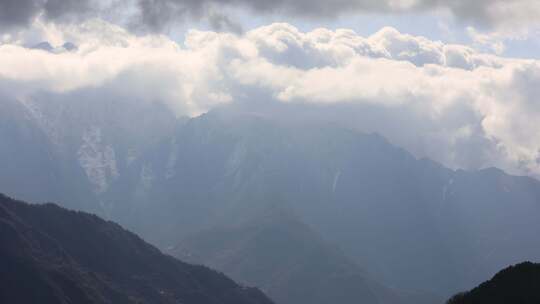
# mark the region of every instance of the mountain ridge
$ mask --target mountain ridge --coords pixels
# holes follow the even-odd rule
[[[223,275],[202,266],[189,265],[162,254],[158,249],[144,242],[138,237],[112,222],[107,222],[94,215],[64,209],[54,204],[31,205],[0,195],[0,240],[2,244],[0,251],[1,261],[0,281],[3,287],[0,292],[0,301],[7,303],[171,303],[223,304],[227,303],[262,304],[273,303],[256,289],[241,287]]]

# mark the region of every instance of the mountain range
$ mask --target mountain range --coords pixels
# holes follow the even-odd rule
[[[382,303],[380,299],[397,296],[404,301],[418,295],[421,299],[444,298],[477,285],[507,265],[540,258],[540,244],[534,241],[540,230],[540,182],[533,178],[513,176],[495,168],[476,170],[454,170],[427,159],[419,159],[376,134],[369,134],[337,124],[316,120],[296,121],[278,111],[257,112],[225,107],[194,118],[177,118],[164,106],[158,103],[88,98],[94,94],[75,92],[65,97],[46,95],[25,102],[4,100],[0,104],[0,135],[5,145],[0,145],[0,166],[7,169],[0,172],[0,191],[33,202],[54,201],[66,207],[91,212],[118,222],[163,250],[194,262],[209,264],[239,281],[263,288],[275,299],[294,298],[293,290],[323,285],[332,293],[348,294],[339,288],[355,289],[353,302]],[[295,279],[309,277],[312,270],[318,273],[328,272],[336,274],[321,281]],[[298,303],[311,303],[316,296],[304,292]],[[258,267],[268,268],[270,277],[256,276]],[[298,243],[309,244],[311,258],[302,259],[306,253]],[[285,210],[269,217],[265,214],[272,209]],[[270,256],[258,249],[271,247]],[[273,254],[284,257],[273,262]],[[352,285],[341,284],[344,277]],[[274,246],[277,237],[280,246]],[[221,239],[229,241],[216,244]]]

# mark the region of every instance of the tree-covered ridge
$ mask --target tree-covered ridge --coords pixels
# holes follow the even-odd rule
[[[449,300],[446,304],[482,304],[486,303],[493,304],[533,304],[540,303],[540,264],[536,264],[529,262],[525,262],[520,264],[506,268],[497,274],[490,280],[484,283],[468,292],[458,294]]]
[[[164,254],[138,237],[114,223],[105,221],[96,216],[81,212],[69,211],[53,204],[31,205],[0,195],[0,287],[0,303],[80,303],[166,303],[221,304],[271,304],[272,302],[258,290],[240,286],[225,276],[202,266],[196,266],[184,263]]]

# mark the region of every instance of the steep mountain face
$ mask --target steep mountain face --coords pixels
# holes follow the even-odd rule
[[[145,147],[154,145],[171,134],[176,120],[170,111],[162,104],[133,100],[125,101],[121,99],[112,101],[108,98],[95,98],[91,91],[79,91],[66,96],[46,95],[37,100],[26,101],[25,105],[43,128],[62,156],[73,162],[83,169],[95,193],[100,194],[107,190],[110,184],[121,175],[131,163],[135,159],[144,151]]]
[[[109,212],[110,206],[105,205],[101,197],[111,184],[122,175],[137,157],[147,149],[170,135],[177,121],[173,114],[162,104],[119,99],[112,101],[108,96],[96,96],[90,89],[64,95],[44,94],[22,101],[15,101],[0,97],[1,116],[6,116],[2,121],[2,138],[8,140],[7,144],[2,148],[6,151],[0,161],[8,167],[18,168],[22,173],[6,174],[0,173],[0,177],[10,182],[2,185],[0,191],[32,201],[54,201],[66,206],[107,216]],[[30,194],[40,189],[59,189],[59,194],[42,193]],[[49,185],[51,187],[25,187],[21,190],[16,188],[25,186],[25,180],[30,183]],[[20,176],[28,171],[26,179]],[[78,205],[69,205],[76,201]]]
[[[433,298],[423,297],[398,292],[382,286],[371,279],[369,274],[363,271],[336,248],[328,244],[315,232],[288,211],[273,207],[248,221],[230,226],[220,226],[198,233],[187,238],[171,251],[176,257],[195,263],[201,263],[222,271],[236,280],[248,284],[259,287],[278,303],[290,304],[307,303],[315,304],[336,303],[417,303],[435,303]]]
[[[93,215],[78,212],[68,211],[52,204],[36,206],[12,200],[0,194],[0,285],[0,302],[5,303],[177,303],[216,304],[220,303],[271,304],[272,302],[256,289],[241,287],[223,275],[201,266],[189,265],[162,254],[158,250],[112,222],[106,222]]]
[[[31,114],[20,102],[0,97],[0,168],[0,191],[31,201],[63,201],[65,206],[72,208],[91,211],[97,211],[94,194],[88,186],[83,182],[84,176],[83,171],[62,161],[61,157],[57,154],[53,143]]]
[[[446,303],[450,304],[481,304],[485,303],[496,304],[516,303],[527,304],[540,303],[540,264],[525,262],[505,269],[496,274],[493,278],[468,292],[462,293],[455,296]]]

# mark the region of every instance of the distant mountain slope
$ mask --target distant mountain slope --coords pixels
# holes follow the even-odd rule
[[[531,241],[540,231],[540,182],[531,178],[510,176],[497,169],[487,169],[475,171],[451,170],[429,160],[418,159],[375,134],[365,134],[330,124],[281,122],[272,117],[250,113],[227,113],[216,111],[190,120],[177,128],[175,135],[141,156],[104,196],[108,205],[117,206],[112,216],[164,249],[190,234],[218,225],[247,220],[278,199],[288,206],[319,234],[335,243],[352,259],[387,285],[406,290],[423,289],[447,297],[456,292],[476,285],[505,265],[529,259],[540,258],[540,244]]]
[[[79,212],[68,211],[52,204],[40,205],[31,205],[10,199],[0,194],[0,287],[0,303],[39,303],[43,304],[54,303],[165,303],[220,304],[271,304],[272,302],[256,289],[245,288],[238,285],[223,275],[201,266],[192,266],[165,255],[133,234],[113,223],[104,221],[95,216]]]
[[[535,304],[540,303],[540,264],[526,262],[505,269],[496,274],[493,278],[470,291],[455,296],[447,302],[450,304]]]
[[[187,238],[172,251],[175,256],[188,261],[207,265],[225,272],[236,280],[262,288],[272,298],[279,303],[288,304],[318,304],[337,303],[344,304],[363,303],[367,304],[432,303],[433,298],[425,296],[400,293],[383,286],[371,279],[369,275],[347,258],[338,250],[327,243],[306,225],[288,211],[276,207],[272,207],[249,221],[228,227],[222,226],[207,230]]]

